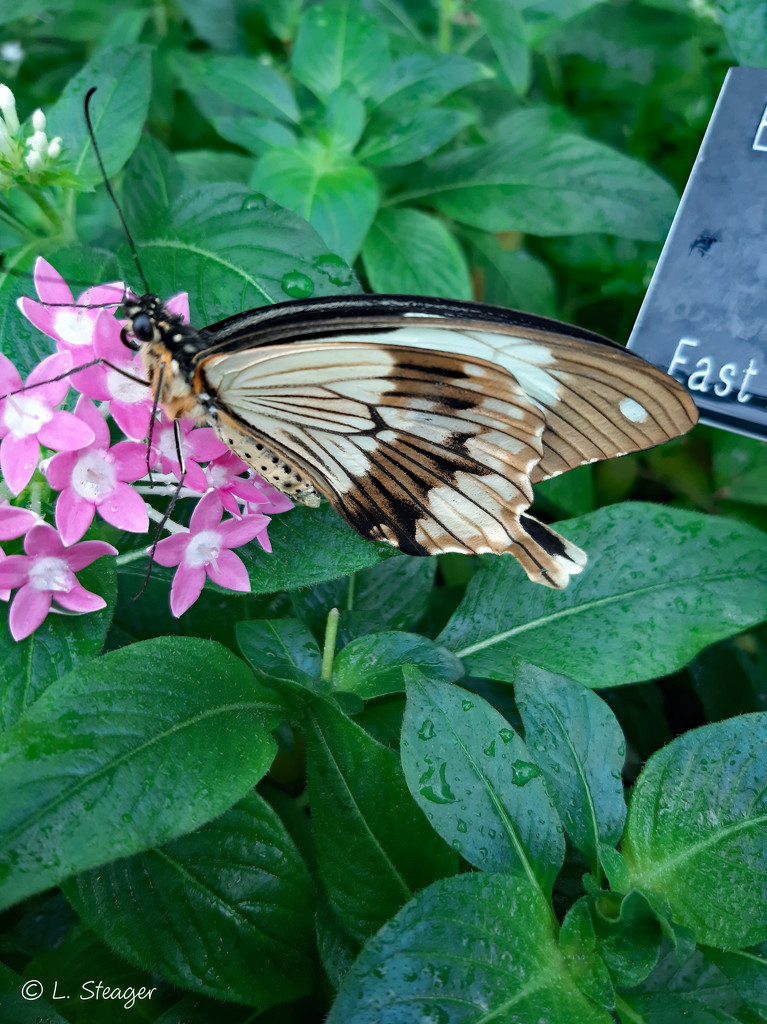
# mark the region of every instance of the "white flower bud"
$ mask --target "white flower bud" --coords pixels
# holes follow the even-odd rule
[[[0,59],[8,63],[20,63],[24,57],[24,52],[20,41],[9,41],[0,44]]]
[[[37,108],[32,115],[32,125],[36,132],[44,132],[46,127],[46,117],[42,110]]]
[[[48,146],[47,155],[51,160],[55,160],[60,156],[62,147],[62,141],[61,137],[55,137],[50,142]]]
[[[47,153],[48,141],[46,134],[42,131],[37,131],[26,140],[28,147],[32,150],[42,155]]]
[[[25,162],[29,171],[35,173],[41,170],[43,165],[42,155],[32,149],[25,157]]]
[[[10,89],[4,84],[0,83],[0,110],[7,126],[9,132],[12,136],[18,131],[19,125],[14,95]]]
[[[14,157],[14,147],[5,123],[0,117],[0,156],[12,161]]]

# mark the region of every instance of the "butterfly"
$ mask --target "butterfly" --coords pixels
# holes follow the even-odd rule
[[[190,417],[210,425],[231,449],[272,485],[299,503],[316,508],[324,496],[361,536],[388,543],[413,556],[447,552],[512,554],[532,581],[560,589],[586,566],[586,553],[529,514],[533,485],[585,464],[652,447],[686,432],[698,421],[695,405],[682,385],[666,373],[599,335],[542,317],[477,303],[398,295],[356,295],[293,301],[240,313],[198,331],[169,312],[156,295],[127,299],[124,340],[135,339],[155,394],[170,418]]]

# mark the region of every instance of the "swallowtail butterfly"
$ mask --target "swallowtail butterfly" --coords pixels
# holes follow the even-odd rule
[[[396,295],[359,295],[288,302],[239,314],[199,331],[169,313],[156,295],[126,301],[127,329],[137,341],[155,393],[171,419],[188,416],[212,424],[219,436],[266,480],[299,503],[317,507],[323,495],[361,536],[393,545],[412,556],[448,552],[512,554],[533,581],[560,589],[586,565],[586,553],[528,514],[534,484],[581,465],[652,447],[688,431],[698,419],[693,401],[681,384],[654,366],[598,335],[547,319],[482,304]]]

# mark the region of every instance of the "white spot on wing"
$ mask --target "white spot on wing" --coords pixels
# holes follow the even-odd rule
[[[619,408],[624,417],[632,422],[639,423],[644,422],[648,416],[647,410],[638,402],[631,398],[625,398],[619,403]]]

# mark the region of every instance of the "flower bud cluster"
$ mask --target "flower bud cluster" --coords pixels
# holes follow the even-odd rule
[[[61,156],[62,140],[59,136],[49,140],[46,133],[46,116],[39,108],[31,116],[31,133],[25,137],[17,115],[15,96],[7,85],[0,83],[0,188],[9,186],[14,182],[25,181],[34,183],[42,171],[47,169]]]

